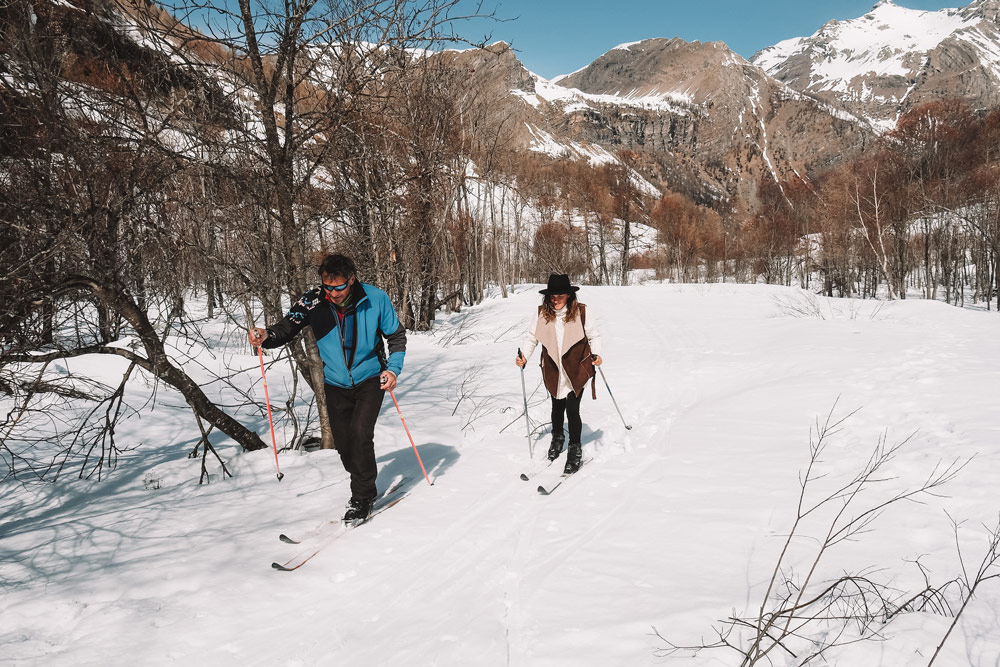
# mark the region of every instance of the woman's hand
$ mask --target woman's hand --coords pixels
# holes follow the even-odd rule
[[[515,359],[515,362],[517,366],[523,369],[527,363],[527,359],[523,356],[519,354]]]
[[[600,366],[603,362],[603,360],[601,356],[594,354],[596,355],[592,355],[592,359],[594,367],[595,366]]]

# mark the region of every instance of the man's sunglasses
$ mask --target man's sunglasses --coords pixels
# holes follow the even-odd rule
[[[350,282],[339,285],[328,285],[324,283],[321,287],[328,292],[336,291],[337,292],[341,292],[349,287]]]

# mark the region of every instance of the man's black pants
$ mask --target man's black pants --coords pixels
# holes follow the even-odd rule
[[[564,415],[568,416],[569,438],[569,443],[574,444],[581,442],[582,423],[580,413],[580,397],[571,391],[564,399],[558,399],[552,398],[551,416],[552,434],[563,434]]]
[[[353,388],[344,388],[326,385],[326,401],[329,414],[334,442],[346,471],[350,474],[352,498],[362,500],[374,500],[377,495],[376,485],[377,467],[374,450],[374,429],[385,393],[380,387],[380,376],[376,375]]]

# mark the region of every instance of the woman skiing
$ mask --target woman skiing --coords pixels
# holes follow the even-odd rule
[[[552,442],[548,451],[549,460],[557,459],[566,440],[563,430],[564,415],[568,417],[569,443],[564,475],[575,473],[580,467],[582,460],[580,401],[585,385],[595,374],[594,366],[601,365],[601,340],[594,317],[576,297],[579,287],[572,285],[567,274],[550,274],[546,289],[540,291],[544,298],[535,318],[530,318],[516,363],[522,369],[538,343],[542,345],[540,365],[545,386],[551,397]]]

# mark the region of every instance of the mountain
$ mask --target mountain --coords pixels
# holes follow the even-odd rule
[[[574,73],[548,80],[528,70],[507,43],[499,42],[482,49],[433,54],[453,68],[454,90],[481,98],[489,112],[478,126],[486,144],[499,135],[509,147],[598,164],[618,161],[622,150],[628,151],[635,180],[648,195],[676,192],[706,206],[753,211],[759,185],[809,180],[865,147],[881,131],[892,127],[901,112],[925,101],[960,96],[981,107],[1000,104],[1000,0],[978,0],[962,8],[930,12],[911,10],[883,0],[862,18],[825,24],[814,36],[781,42],[747,61],[720,42],[705,43],[659,38],[619,45]],[[231,128],[242,115],[221,62],[228,59],[209,53],[190,59],[209,66],[170,68],[170,54],[140,28],[143,14],[161,10],[145,0],[131,0],[123,5],[105,0],[73,0],[81,5],[37,0],[38,26],[57,32],[71,55],[63,74],[81,84],[118,88],[105,72],[141,73],[151,82],[149,94],[187,101],[194,111],[211,114],[213,122]]]
[[[751,61],[776,79],[801,92],[840,106],[856,115],[866,117],[882,129],[891,129],[902,113],[925,102],[947,98],[963,98],[974,107],[985,108],[1000,104],[1000,0],[976,0],[963,8],[923,11],[905,8],[889,0],[881,0],[870,12],[857,19],[828,22],[813,35],[783,41],[754,55]]]
[[[835,164],[843,155],[863,146],[872,133],[863,121],[778,82],[721,43],[688,42],[675,38],[646,40],[615,47],[578,72],[550,81],[531,73],[532,84],[522,75],[513,77],[520,85],[510,87],[510,99],[520,100],[523,122],[532,133],[531,148],[556,155],[583,155],[584,151],[612,156],[623,148],[632,151],[639,157],[639,172],[659,189],[681,192],[706,205],[736,199],[752,207],[758,183],[805,179]]]
[[[701,204],[754,209],[758,184],[810,179],[864,145],[873,134],[865,122],[776,80],[720,43],[687,42],[676,38],[646,40],[616,47],[573,74],[550,81],[527,70],[507,43],[499,42],[482,49],[442,52],[433,56],[452,66],[455,89],[485,99],[489,117],[481,126],[484,137],[500,133],[508,146],[601,165],[618,161],[620,150],[630,151],[635,183],[650,196],[676,191]],[[172,51],[178,44],[168,46],[144,26],[171,24],[157,5],[144,1],[74,0],[78,5],[37,0],[38,29],[59,37],[65,64],[61,75],[80,85],[100,88],[112,95],[127,88],[128,76],[141,75],[151,97],[168,106],[183,98],[197,114],[209,113],[217,124],[231,128],[241,118],[239,97],[225,94],[234,85],[226,68],[240,67],[229,54],[194,53],[185,58],[198,66],[172,67]],[[195,47],[202,43],[180,23],[171,31]]]

